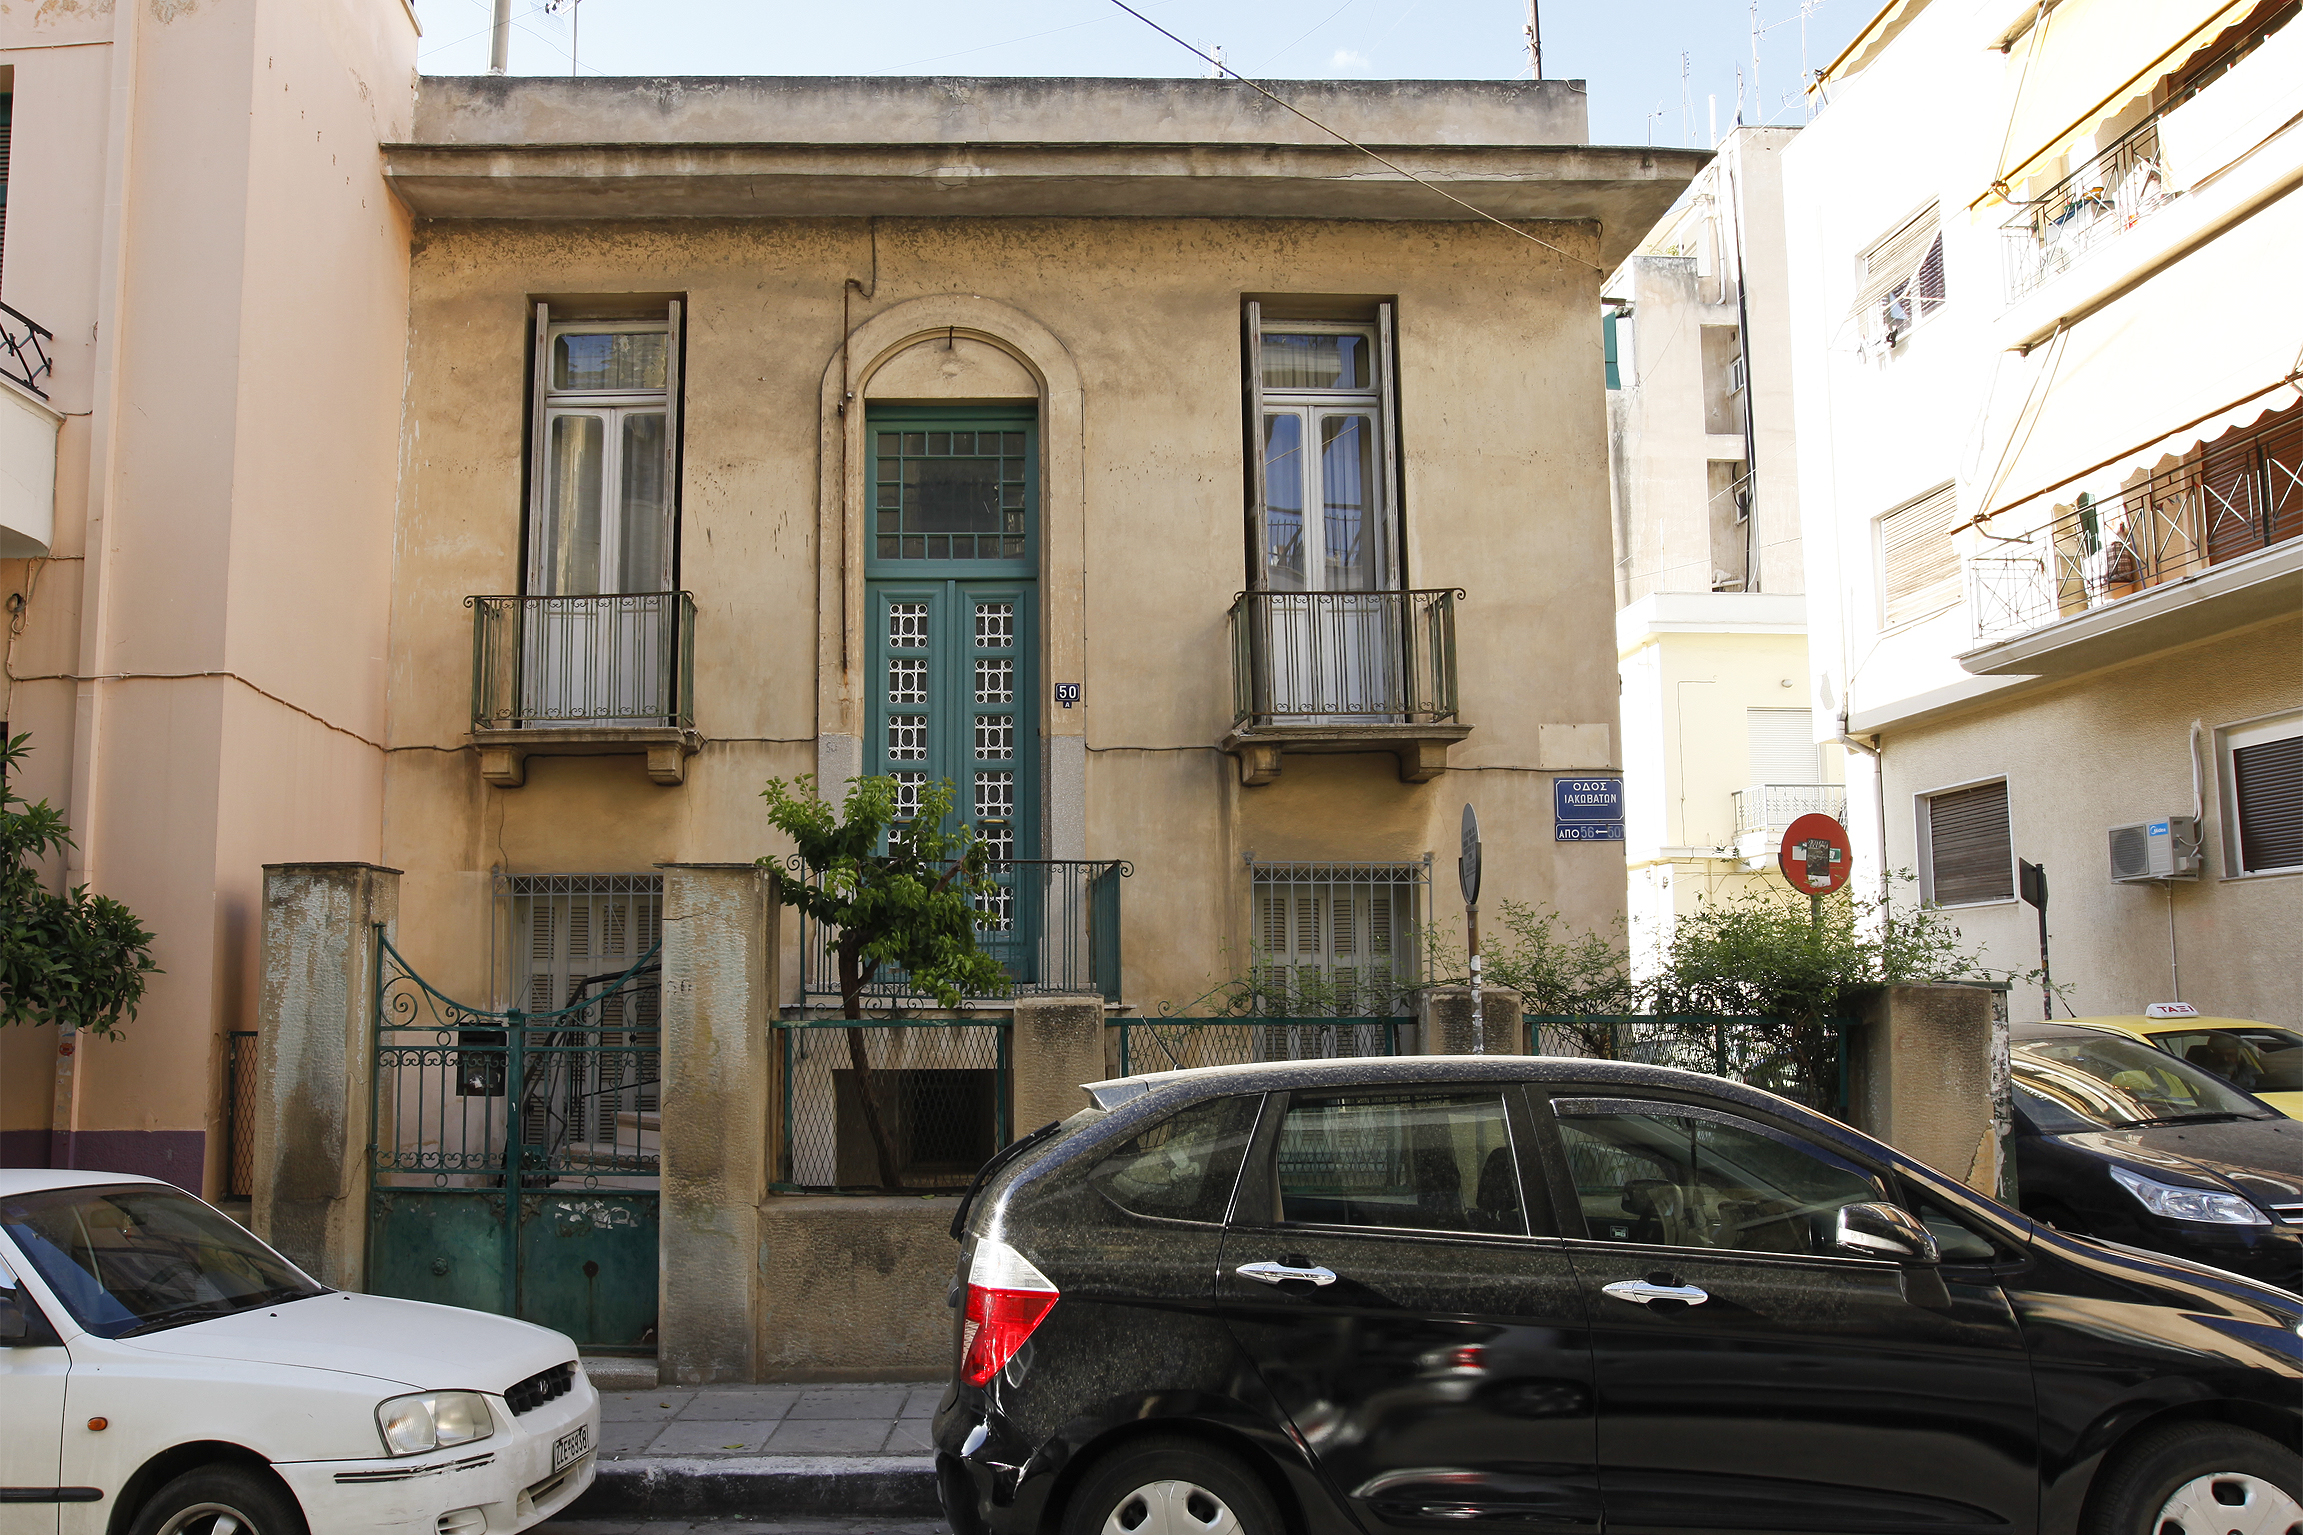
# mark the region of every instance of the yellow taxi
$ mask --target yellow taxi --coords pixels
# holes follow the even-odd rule
[[[2292,1119],[2303,1119],[2303,1033],[2287,1027],[2240,1019],[2201,1016],[2187,1003],[2153,1003],[2142,1016],[2074,1018],[2069,1022],[2125,1034],[2207,1070],[2256,1096]]]

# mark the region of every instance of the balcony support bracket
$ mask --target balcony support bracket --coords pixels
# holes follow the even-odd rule
[[[475,731],[471,739],[478,752],[481,777],[496,788],[519,788],[525,783],[527,759],[532,756],[644,756],[648,778],[659,785],[683,785],[687,758],[700,751],[704,740],[697,731],[666,727],[590,727]]]
[[[1246,787],[1266,786],[1278,779],[1284,754],[1351,754],[1390,753],[1396,758],[1401,782],[1425,784],[1446,770],[1449,747],[1469,735],[1472,726],[1452,721],[1411,724],[1338,722],[1240,725],[1226,735],[1220,748],[1238,758],[1241,782]]]

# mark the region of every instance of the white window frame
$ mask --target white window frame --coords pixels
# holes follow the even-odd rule
[[[2011,783],[2004,773],[1929,788],[1914,794],[1914,818],[1921,901],[1944,910],[1970,910],[2020,904],[2020,879],[2015,804]],[[1945,903],[1936,901],[1933,859],[1932,815],[1934,798],[1997,783],[2007,787],[2009,895],[1986,900]]]
[[[536,303],[531,426],[531,481],[526,512],[526,555],[522,590],[531,595],[547,595],[552,584],[542,534],[550,491],[552,422],[564,416],[594,414],[606,417],[601,466],[602,519],[601,580],[620,564],[622,469],[622,420],[627,414],[661,412],[665,419],[664,505],[661,531],[663,562],[660,591],[677,587],[678,466],[680,462],[682,302],[670,300],[662,318],[553,319],[548,301]],[[555,340],[568,335],[660,333],[666,337],[665,386],[659,390],[628,391],[560,389],[553,385],[552,360]]]
[[[2303,735],[2303,709],[2258,717],[2217,727],[2214,732],[2215,760],[2220,811],[2223,879],[2285,877],[2303,873],[2303,865],[2287,865],[2252,870],[2244,867],[2234,750]]]
[[[1376,418],[1376,446],[1371,535],[1377,543],[1373,591],[1401,590],[1402,576],[1394,388],[1394,305],[1381,302],[1370,320],[1266,319],[1260,301],[1248,300],[1244,307],[1249,435],[1250,521],[1250,586],[1257,591],[1270,590],[1265,424],[1267,412],[1298,412],[1302,423],[1306,591],[1324,591],[1318,573],[1324,562],[1324,514],[1317,455],[1311,451],[1321,417],[1332,414],[1367,414]],[[1356,335],[1369,341],[1370,385],[1363,389],[1271,389],[1263,383],[1262,341],[1268,333]]]

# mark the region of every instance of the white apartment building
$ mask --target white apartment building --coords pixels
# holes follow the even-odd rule
[[[1860,881],[1904,869],[2005,967],[2037,960],[2036,914],[2019,899],[2019,864],[2046,869],[2054,974],[2076,1015],[2135,1013],[2152,1000],[2186,999],[2207,1013],[2298,1023],[2303,1015],[2303,391],[2298,390],[2303,314],[2292,279],[2303,223],[2303,29],[2294,0],[1897,0],[1817,79],[1817,114],[1784,156],[1798,434],[1817,719],[1878,754],[1849,784]],[[2039,1015],[2040,993],[2018,989],[2016,1017]]]
[[[1606,283],[1611,491],[1615,528],[1618,644],[1625,768],[1627,904],[1635,962],[1644,964],[1697,901],[1731,896],[1755,883],[1783,888],[1774,857],[1790,821],[1807,812],[1844,814],[1842,749],[1820,743],[1810,699],[1782,196],[1783,160],[1799,129],[1735,127],[1669,214]]]

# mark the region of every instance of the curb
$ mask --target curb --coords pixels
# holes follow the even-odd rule
[[[572,1518],[703,1515],[939,1518],[941,1514],[933,1461],[926,1457],[868,1456],[838,1457],[775,1456],[714,1458],[641,1458],[599,1461],[593,1485],[558,1517]]]

